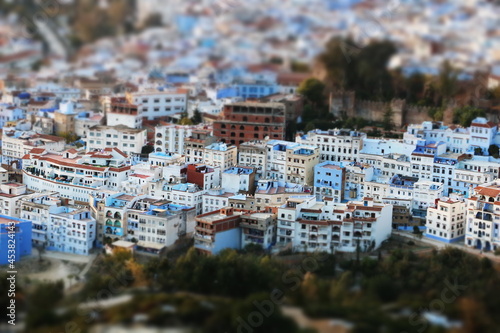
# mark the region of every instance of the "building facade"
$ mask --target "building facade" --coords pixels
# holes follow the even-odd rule
[[[278,140],[283,140],[285,137],[286,120],[285,115],[285,105],[281,103],[265,103],[242,102],[225,105],[221,115],[220,119],[213,123],[213,131],[215,136],[224,142],[239,146],[242,143],[252,140],[261,140],[267,138]]]
[[[32,243],[31,245],[32,235],[32,222],[28,220],[2,215],[0,215],[0,265],[6,265],[20,260],[22,256],[31,255]],[[15,250],[12,252],[8,250]]]
[[[116,148],[130,156],[141,154],[142,148],[147,142],[147,133],[146,129],[137,129],[131,128],[125,125],[119,125],[115,126],[95,126],[88,129],[88,137],[85,139],[87,152],[104,150],[106,148]]]
[[[459,200],[448,198],[441,198],[436,200],[436,205],[427,209],[426,229],[425,234],[426,237],[448,243],[464,240],[465,235],[465,226],[466,204],[463,200]]]

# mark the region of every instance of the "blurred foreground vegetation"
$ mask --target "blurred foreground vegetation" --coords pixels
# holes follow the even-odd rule
[[[85,280],[64,294],[62,283],[26,284],[18,292],[18,311],[26,311],[26,332],[66,332],[68,325],[74,329],[70,332],[87,332],[90,327],[98,323],[130,325],[137,320],[137,315],[142,315],[141,322],[148,326],[171,327],[190,327],[195,332],[246,332],[241,323],[257,322],[254,332],[303,332],[291,318],[283,315],[281,305],[289,305],[302,308],[307,316],[314,318],[341,318],[353,324],[353,332],[433,332],[498,332],[500,304],[500,275],[488,258],[478,258],[456,249],[448,248],[439,252],[435,251],[418,256],[409,250],[396,249],[384,256],[346,258],[339,255],[317,254],[271,256],[259,251],[238,252],[227,250],[216,256],[207,257],[197,254],[192,247],[187,253],[174,260],[153,258],[141,263],[126,252],[100,258]],[[90,304],[116,298],[126,294],[133,295],[131,300],[101,309],[90,307],[76,308],[80,304]],[[427,311],[432,311],[444,320],[442,325],[432,325],[426,318]],[[460,328],[446,328],[446,321],[460,323]],[[5,278],[1,278],[0,293],[5,296]],[[1,311],[5,311],[6,301],[2,298]]]

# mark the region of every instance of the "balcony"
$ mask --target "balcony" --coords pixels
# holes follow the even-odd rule
[[[205,242],[213,242],[214,240],[212,236],[199,234],[195,234],[194,238],[196,243],[196,241]]]
[[[264,232],[260,232],[257,230],[249,229],[245,229],[244,232],[245,235],[247,235],[255,237],[259,237],[261,238],[265,236]]]
[[[246,237],[245,236],[244,241],[249,242],[260,244],[264,244],[264,240],[261,238],[250,237],[252,236],[248,237]]]
[[[195,240],[194,246],[195,248],[211,252],[213,248],[213,245],[208,243],[202,242],[196,242],[196,237]]]
[[[241,222],[240,225],[240,227],[245,228],[255,229],[262,230],[266,230],[266,226],[261,224],[249,223],[245,222]]]
[[[214,229],[210,229],[197,226],[195,228],[196,231],[204,233],[208,233],[212,234],[214,233]]]

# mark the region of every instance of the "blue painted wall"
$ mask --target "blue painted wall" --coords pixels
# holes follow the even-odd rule
[[[6,265],[8,262],[8,245],[10,240],[7,227],[8,227],[8,223],[4,219],[17,221],[16,226],[16,230],[14,239],[15,241],[15,261],[19,261],[22,256],[29,255],[31,254],[32,244],[32,223],[31,221],[0,215],[0,265]]]

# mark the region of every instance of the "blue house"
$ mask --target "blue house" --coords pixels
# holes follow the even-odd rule
[[[32,222],[27,220],[1,215],[0,216],[0,265],[5,265],[9,263],[9,259],[12,254],[15,261],[19,261],[22,256],[29,255],[31,254],[32,246]],[[12,245],[14,243],[14,253],[10,252]],[[9,227],[14,226],[13,230]]]
[[[335,202],[342,202],[344,199],[344,192],[346,172],[345,167],[341,162],[325,161],[325,162],[318,164],[314,167],[314,183],[317,200],[323,200],[324,197],[332,197]]]
[[[250,98],[261,98],[279,92],[278,84],[263,83],[255,82],[253,83],[239,83],[235,85],[236,90],[237,92],[237,96],[245,99]]]

